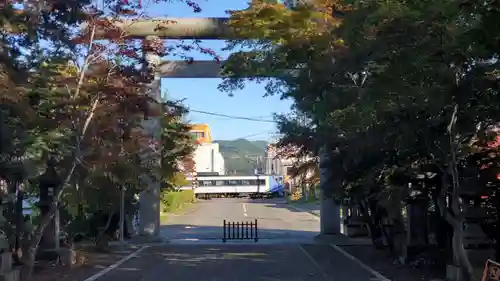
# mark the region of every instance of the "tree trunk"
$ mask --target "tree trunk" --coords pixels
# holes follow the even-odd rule
[[[72,166],[65,177],[65,180],[61,184],[55,196],[55,200],[52,201],[49,207],[49,211],[43,216],[40,222],[36,227],[29,243],[27,243],[27,248],[23,251],[23,255],[21,261],[23,265],[21,271],[21,280],[26,281],[30,279],[34,266],[36,254],[39,244],[43,236],[44,231],[49,224],[53,218],[56,212],[58,207],[58,203],[61,197],[66,186],[70,180],[74,170],[76,166],[77,154],[75,153],[72,160]]]
[[[450,161],[448,165],[452,178],[452,188],[449,200],[449,208],[446,208],[445,199],[449,192],[448,175],[446,168],[441,167],[442,175],[441,179],[442,183],[441,191],[438,203],[443,217],[450,223],[453,228],[452,246],[455,265],[459,266],[462,274],[461,279],[465,281],[470,281],[472,278],[472,268],[466,252],[463,245],[464,231],[463,227],[464,219],[460,206],[460,180],[458,170],[457,152],[458,148],[455,129],[458,113],[458,104],[455,104],[451,119],[447,129],[449,140],[449,151]]]
[[[369,202],[369,209],[371,214],[370,219],[372,237],[371,238],[374,245],[376,249],[380,249],[384,248],[384,236],[382,224],[382,218],[381,213],[377,204],[373,202]]]
[[[16,182],[16,189],[17,193],[15,207],[15,218],[16,224],[15,243],[15,247],[14,260],[19,263],[22,255],[22,247],[21,242],[23,230],[24,220],[23,213],[23,209],[24,191],[22,185]]]
[[[470,262],[466,251],[463,245],[464,232],[462,220],[454,219],[453,228],[452,246],[455,262],[455,264],[460,266],[462,273],[463,281],[471,281],[473,272],[472,270],[472,266]]]
[[[407,242],[406,228],[403,217],[401,213],[401,205],[397,204],[397,209],[400,211],[396,213],[396,217],[393,220],[393,225],[390,230],[392,237],[393,243],[393,248],[395,252],[397,261],[402,265],[406,264],[408,259]]]
[[[380,227],[382,231],[382,235],[384,236],[387,243],[387,246],[391,255],[391,256],[395,258],[397,255],[394,245],[394,239],[392,231],[392,229],[394,226],[390,224],[384,224],[384,221],[381,221],[380,226]]]
[[[106,240],[102,239],[105,237],[106,233],[106,232],[109,228],[111,224],[114,213],[109,211],[108,216],[105,226],[100,229],[96,238],[95,244],[97,248],[103,250],[107,250],[109,246],[107,238]]]
[[[23,265],[21,271],[21,280],[26,281],[30,280],[34,266],[37,249],[43,235],[45,229],[51,221],[57,209],[57,201],[53,201],[50,206],[49,212],[42,217],[41,222],[37,226],[30,242],[25,250],[22,257],[21,262]]]
[[[472,267],[467,254],[463,245],[464,231],[463,224],[464,220],[460,211],[458,203],[459,198],[457,190],[457,186],[454,186],[455,190],[450,197],[450,208],[447,208],[445,204],[446,192],[448,184],[447,176],[445,173],[442,177],[442,190],[437,201],[442,217],[452,226],[453,234],[451,244],[452,248],[454,265],[459,266],[462,273],[462,281],[472,281]]]

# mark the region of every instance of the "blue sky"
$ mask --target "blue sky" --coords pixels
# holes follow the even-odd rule
[[[194,110],[211,112],[228,115],[272,120],[272,113],[285,113],[289,112],[291,101],[282,101],[276,96],[263,98],[264,90],[264,84],[247,83],[247,87],[241,91],[235,92],[233,97],[229,97],[227,93],[221,92],[216,88],[222,79],[162,79],[162,92],[166,92],[170,100],[185,99],[185,104]],[[190,113],[187,119],[194,123],[205,123],[209,124],[214,139],[226,139],[246,138],[252,140],[270,140],[276,131],[274,123],[240,120],[197,113]],[[195,13],[185,4],[174,1],[175,3],[147,4],[147,15],[154,17],[162,16],[183,17],[226,17],[225,10],[234,10],[245,9],[248,5],[246,0],[200,0],[196,1],[202,8],[202,13]],[[205,40],[201,46],[212,49],[225,59],[230,53],[220,51],[225,45],[225,41]],[[189,54],[196,59],[211,59],[207,56],[194,52]],[[151,2],[146,0],[142,2]]]

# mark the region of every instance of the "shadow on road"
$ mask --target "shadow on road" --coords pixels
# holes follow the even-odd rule
[[[161,236],[172,242],[179,242],[179,240],[183,240],[187,242],[199,240],[203,241],[205,240],[222,241],[224,234],[222,223],[222,221],[220,226],[189,225],[187,224],[175,224],[162,226],[160,233]],[[307,231],[284,229],[273,229],[268,227],[272,222],[267,221],[266,224],[259,225],[258,223],[256,234],[259,240],[274,240],[277,242],[282,242],[287,240],[305,243],[306,242],[313,242],[314,237],[320,233],[313,231]],[[232,236],[247,238],[248,241],[252,241],[255,234],[252,229],[249,228],[233,226],[231,232]],[[237,222],[252,222],[255,220],[248,219],[250,220],[234,221]],[[228,230],[226,230],[226,235],[229,235]]]
[[[345,281],[358,281],[377,280],[371,274],[332,248],[324,245],[302,245],[298,244],[276,245],[246,245],[170,245],[151,247],[99,279],[97,281],[151,281],[164,280],[189,281],[193,280],[222,281],[253,281],[257,280],[266,281],[324,281],[328,280]]]

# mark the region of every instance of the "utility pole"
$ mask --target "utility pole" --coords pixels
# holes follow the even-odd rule
[[[254,174],[256,175],[257,179],[257,193],[261,192],[260,191],[260,184],[259,173],[258,169],[254,169]]]
[[[120,208],[119,229],[119,240],[121,245],[124,245],[124,233],[125,211],[125,186],[122,182],[122,184],[120,184]],[[124,158],[124,146],[125,130],[124,125],[123,118],[119,119],[121,137],[120,138],[120,156]]]
[[[198,184],[197,173],[196,171],[192,171],[191,176],[192,174],[192,186],[193,198],[193,202],[196,202],[196,198],[195,189],[197,188]]]
[[[257,156],[256,161],[256,169],[255,173],[257,174],[258,173],[259,165],[259,156]]]
[[[300,179],[300,183],[302,191],[302,195],[306,200],[307,202],[309,196],[309,192],[306,181],[307,175],[309,171],[307,170],[306,169],[305,174],[302,174]],[[299,113],[300,122],[301,126],[305,127],[307,122],[307,120],[305,114],[302,112]],[[306,158],[305,156],[302,156],[299,161],[299,165],[303,165],[307,159]]]
[[[120,244],[124,245],[124,236],[125,214],[125,186],[123,185],[121,185],[120,207]]]

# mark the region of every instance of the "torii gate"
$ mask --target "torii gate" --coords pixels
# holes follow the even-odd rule
[[[158,39],[181,39],[220,40],[235,39],[230,29],[227,25],[227,18],[157,18],[144,20],[124,20],[115,22],[114,26],[120,29],[126,38],[144,39],[145,44]],[[145,49],[145,55],[150,67],[156,68],[154,81],[149,88],[148,94],[159,99],[161,78],[221,78],[221,64],[215,61],[196,61],[189,63],[182,61],[162,61],[159,55]],[[160,215],[159,209],[160,201],[160,184],[156,182],[151,182],[146,190],[140,194],[140,218],[139,226],[141,235],[159,235]],[[335,203],[333,199],[325,197],[322,192],[320,215],[321,234],[326,235],[343,233],[341,226],[340,206]],[[154,138],[160,137],[153,132],[159,131],[158,124],[153,120],[146,123],[147,130],[151,132]],[[325,182],[328,177],[326,169],[321,169],[321,190],[325,190]],[[106,39],[106,30],[96,30],[95,39]],[[170,22],[167,28],[157,28],[163,22]],[[326,161],[326,157],[321,157],[321,161]]]

